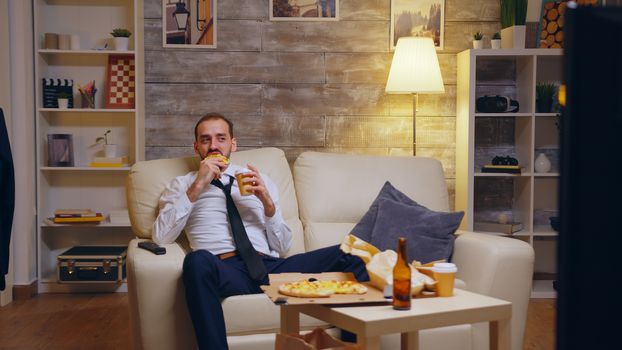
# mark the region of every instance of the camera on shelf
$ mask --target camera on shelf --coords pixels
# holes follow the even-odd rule
[[[494,96],[487,95],[477,98],[476,103],[476,108],[477,112],[484,113],[515,113],[519,111],[519,105],[518,101],[514,100],[507,96],[494,95]]]
[[[518,160],[515,158],[508,156],[503,157],[499,156],[495,156],[492,160],[492,165],[510,165],[514,166],[518,165]]]

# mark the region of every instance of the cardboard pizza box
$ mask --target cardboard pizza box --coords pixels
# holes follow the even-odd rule
[[[304,273],[291,273],[269,274],[270,285],[263,285],[261,287],[265,294],[277,305],[288,304],[305,304],[309,303],[318,304],[367,304],[390,303],[390,300],[385,299],[382,292],[366,282],[362,282],[369,290],[364,294],[334,294],[328,297],[322,298],[303,298],[284,295],[279,293],[278,289],[281,284],[314,278],[318,280],[334,280],[341,281],[348,280],[357,281],[352,273],[336,272],[329,272],[327,273],[306,274]]]

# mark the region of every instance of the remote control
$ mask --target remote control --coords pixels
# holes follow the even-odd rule
[[[157,255],[162,255],[166,253],[166,248],[160,246],[153,242],[149,241],[143,241],[138,243],[138,247],[144,249],[148,250]]]

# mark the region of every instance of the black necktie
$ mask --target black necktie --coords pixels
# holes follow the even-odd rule
[[[234,179],[231,175],[230,180],[228,185],[224,186],[220,180],[216,179],[210,183],[220,188],[225,193],[228,216],[234,240],[238,251],[246,265],[250,275],[255,281],[260,282],[266,277],[266,270],[262,260],[250,241],[247,234],[239,212],[235,205],[231,196],[231,189]]]

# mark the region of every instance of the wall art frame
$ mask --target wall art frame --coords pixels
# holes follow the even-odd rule
[[[73,134],[47,134],[48,162],[48,166],[53,167],[74,167],[73,139]]]
[[[163,47],[184,48],[217,48],[217,0],[162,0],[162,35]]]
[[[272,21],[339,21],[339,0],[269,0],[269,19]]]
[[[564,16],[568,1],[569,0],[542,0],[541,8],[538,25],[538,29],[536,32],[536,48],[563,48],[564,36],[563,27],[564,29]],[[599,6],[604,5],[605,1],[603,0],[577,0],[576,2],[578,6]]]
[[[436,50],[443,50],[444,46],[444,30],[445,0],[391,0],[390,44],[390,49],[394,51],[397,41],[400,37],[421,36],[431,37],[435,44]]]
[[[110,54],[108,58],[107,76],[105,92],[105,107],[113,109],[130,109],[135,108],[135,59],[133,55],[116,55]]]

